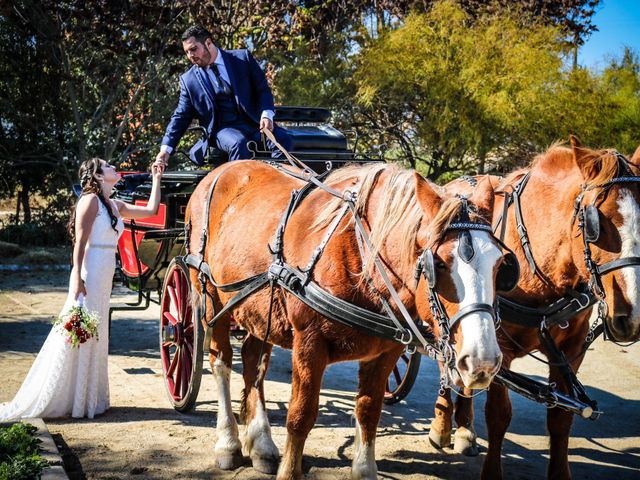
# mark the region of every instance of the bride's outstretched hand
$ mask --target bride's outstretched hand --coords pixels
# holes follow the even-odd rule
[[[156,163],[152,164],[152,177],[154,182],[160,181],[161,178],[165,168],[164,165],[158,164],[159,163]]]

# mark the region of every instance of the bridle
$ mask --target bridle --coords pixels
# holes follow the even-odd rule
[[[602,280],[602,276],[622,268],[633,266],[640,266],[640,257],[632,257],[620,258],[598,265],[593,259],[590,245],[599,241],[600,232],[599,211],[597,205],[600,198],[604,201],[614,185],[629,183],[640,184],[640,176],[635,176],[628,167],[626,158],[618,152],[613,152],[619,163],[624,166],[623,174],[603,183],[593,185],[583,184],[580,193],[575,201],[572,223],[578,218],[578,225],[583,239],[585,264],[590,274],[589,287],[599,301],[603,302],[606,296]],[[596,189],[601,189],[590,204],[584,205],[582,203],[587,192]]]
[[[490,315],[497,329],[500,326],[494,305],[480,302],[473,303],[462,308],[450,319],[436,290],[437,282],[436,267],[433,253],[439,248],[439,241],[424,249],[417,260],[414,274],[416,290],[421,276],[426,280],[427,288],[427,295],[430,311],[434,319],[438,324],[440,333],[437,343],[437,352],[432,351],[428,352],[431,357],[442,361],[445,366],[440,381],[440,392],[452,386],[449,371],[456,369],[456,353],[451,340],[451,330],[466,316],[477,313],[486,313]],[[469,263],[475,255],[470,232],[475,230],[488,232],[507,253],[506,256],[515,255],[505,244],[494,236],[493,229],[489,223],[470,222],[468,201],[466,197],[460,197],[462,206],[458,221],[450,224],[445,228],[440,238],[448,231],[457,231],[459,244],[458,251],[460,257],[465,263]],[[505,261],[498,272],[498,278],[510,276],[510,283],[505,283],[505,290],[515,289],[519,276],[519,267],[516,259],[515,263]]]

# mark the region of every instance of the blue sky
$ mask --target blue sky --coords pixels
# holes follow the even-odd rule
[[[640,0],[602,0],[592,21],[600,30],[594,33],[579,51],[578,60],[581,65],[597,68],[602,68],[608,63],[607,59],[613,56],[620,57],[624,46],[630,46],[640,55]]]

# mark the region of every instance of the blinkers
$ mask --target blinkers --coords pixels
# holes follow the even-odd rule
[[[520,275],[519,263],[515,254],[510,251],[506,251],[503,261],[498,270],[496,278],[496,291],[507,292],[513,290],[517,285]],[[434,289],[437,282],[437,267],[436,269],[434,254],[431,248],[426,248],[418,259],[418,263],[416,267],[415,278],[417,283],[421,273],[427,281],[430,288]],[[460,236],[462,240],[465,236]],[[503,244],[503,248],[507,248]]]
[[[595,205],[587,205],[583,207],[583,227],[585,240],[591,243],[595,243],[598,241],[600,234],[600,228],[599,211]]]
[[[511,252],[507,252],[504,256],[504,259],[498,270],[496,280],[496,291],[508,292],[514,289],[517,285],[520,275],[520,269],[518,260],[515,254]]]

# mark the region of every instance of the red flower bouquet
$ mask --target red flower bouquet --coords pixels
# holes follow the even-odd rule
[[[55,319],[53,322],[54,327],[58,327],[59,331],[66,337],[66,342],[73,347],[79,347],[80,344],[84,343],[90,338],[95,337],[98,341],[98,322],[97,315],[93,312],[89,312],[81,305],[77,305],[72,307],[66,312]]]

